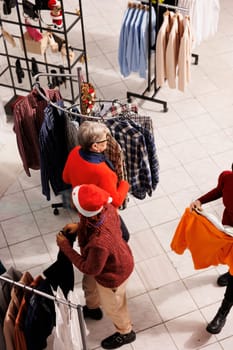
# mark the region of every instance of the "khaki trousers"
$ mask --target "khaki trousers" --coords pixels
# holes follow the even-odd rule
[[[104,287],[95,281],[95,280],[92,276],[84,275],[83,278],[83,288],[86,300],[86,305],[90,308],[96,308],[101,305],[103,309],[105,314],[111,319],[116,328],[119,333],[124,334],[129,333],[132,329],[132,325],[129,314],[128,309],[126,295],[126,288],[127,280],[118,287],[113,289]]]

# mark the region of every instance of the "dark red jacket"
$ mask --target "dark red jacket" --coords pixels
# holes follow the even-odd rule
[[[78,230],[78,238],[81,254],[80,254],[70,246],[68,240],[62,241],[60,248],[78,269],[85,274],[94,276],[94,277],[98,283],[107,288],[116,288],[122,284],[129,277],[133,270],[134,264],[132,253],[127,243],[122,238],[122,234],[120,228],[119,216],[116,209],[112,204],[108,204],[103,210],[98,222],[90,224],[90,220],[81,216],[81,221]]]
[[[223,203],[225,207],[223,214],[222,220],[222,224],[225,225],[233,226],[233,172],[231,171],[223,171],[220,175],[218,179],[218,183],[216,188],[213,189],[204,195],[199,198],[198,198],[202,204],[206,203],[222,198]]]

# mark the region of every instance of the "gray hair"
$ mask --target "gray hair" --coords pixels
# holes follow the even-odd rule
[[[80,126],[78,130],[78,135],[79,145],[85,150],[89,150],[92,144],[99,141],[103,140],[104,137],[105,139],[105,135],[109,135],[109,130],[106,125],[102,123],[93,121],[84,121]]]

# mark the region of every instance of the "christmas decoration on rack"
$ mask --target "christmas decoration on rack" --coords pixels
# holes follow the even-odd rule
[[[62,15],[61,2],[58,0],[49,0],[48,2],[48,6],[51,11],[50,14],[51,18],[52,16],[52,21],[56,28],[61,29],[63,26],[63,19]]]
[[[94,106],[96,97],[95,89],[91,83],[83,82],[81,84],[81,110],[83,114],[88,115],[90,114]]]

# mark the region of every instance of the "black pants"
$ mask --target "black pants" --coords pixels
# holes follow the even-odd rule
[[[122,235],[123,239],[127,242],[129,241],[130,235],[126,225],[123,220],[121,216],[119,215],[120,216],[121,226]]]
[[[229,274],[228,283],[226,289],[225,294],[224,296],[227,301],[232,302],[233,302],[233,276]]]

